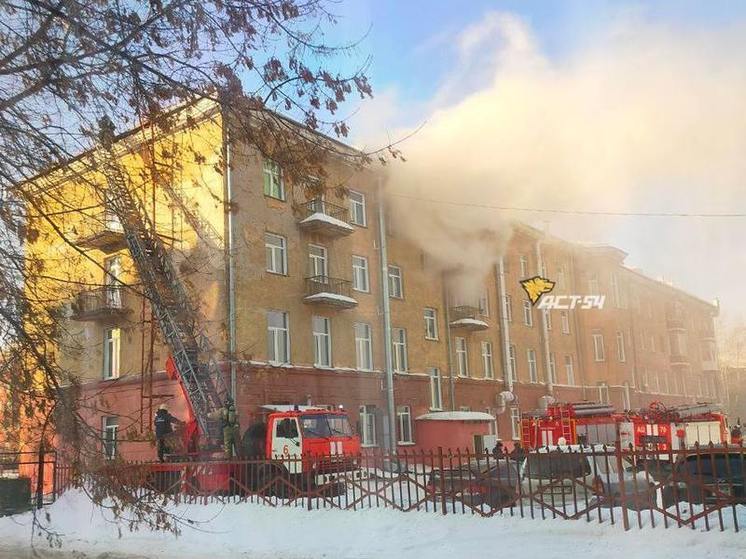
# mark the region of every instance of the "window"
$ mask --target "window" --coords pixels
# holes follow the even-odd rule
[[[520,270],[521,278],[524,278],[528,276],[528,260],[526,256],[520,256]]]
[[[363,226],[367,226],[366,205],[365,196],[361,193],[353,191],[349,191],[348,195],[350,204],[350,220],[352,224]]]
[[[489,317],[489,299],[488,294],[485,290],[481,295],[478,302],[479,314],[485,317]]]
[[[403,298],[403,287],[402,272],[400,267],[390,265],[388,266],[389,292],[390,296],[396,298]]]
[[[113,416],[104,416],[102,419],[102,435],[103,451],[106,459],[115,459],[117,452],[117,442],[118,418]]]
[[[514,345],[509,346],[509,369],[510,377],[512,382],[518,382],[517,367],[516,349]]]
[[[561,330],[563,334],[570,334],[570,326],[569,315],[566,310],[560,311],[561,325]]]
[[[498,429],[497,418],[489,422],[489,434],[491,435],[498,436]],[[489,408],[485,408],[485,413],[491,416],[496,417],[492,409],[488,407]],[[484,449],[487,450],[489,449]]]
[[[425,338],[429,340],[438,340],[437,309],[429,308],[425,308],[424,311],[425,333]]]
[[[556,384],[557,382],[555,362],[555,354],[550,352],[549,357],[549,364],[548,362],[549,370],[549,379],[552,384]]]
[[[601,293],[600,292],[599,284],[597,275],[594,274],[589,277],[588,284],[589,293],[593,295],[597,295]]]
[[[430,388],[431,406],[430,406],[432,410],[442,410],[441,374],[438,368],[430,368],[429,371]]]
[[[328,268],[327,249],[321,245],[308,244],[309,258],[309,276],[320,282],[325,283],[328,281]]]
[[[622,295],[617,275],[618,274],[612,273],[610,279],[610,284],[612,295],[613,303],[616,308],[622,308],[625,306],[622,297]]]
[[[654,335],[651,335],[650,338],[650,351],[654,353],[657,351],[656,348],[656,340]]]
[[[514,440],[520,440],[521,428],[521,418],[519,408],[515,407],[511,407],[510,411],[512,438]]]
[[[599,362],[605,361],[605,355],[603,337],[602,333],[593,333],[592,336],[593,345],[594,353],[594,361]]]
[[[407,342],[406,337],[406,330],[402,328],[392,328],[393,362],[394,368],[394,372],[404,373],[408,372]]]
[[[670,354],[673,356],[683,356],[687,354],[686,345],[686,340],[683,332],[679,331],[673,331],[669,333]]]
[[[312,325],[314,344],[314,366],[319,367],[331,367],[332,360],[331,347],[330,319],[325,317],[312,316]]]
[[[281,200],[285,200],[285,193],[281,170],[278,164],[270,159],[266,158],[265,157],[263,167],[264,191],[265,195]]]
[[[573,356],[568,354],[564,356],[565,369],[567,384],[571,386],[575,385],[574,369]]]
[[[357,369],[365,371],[371,371],[373,367],[372,340],[371,328],[369,324],[363,323],[355,323],[354,328],[356,348],[356,363]]]
[[[534,349],[528,349],[527,352],[528,369],[529,373],[529,379],[531,383],[538,383],[538,372],[536,360],[536,353]]]
[[[616,331],[616,338],[618,358],[619,362],[626,362],[625,343],[625,339],[623,331]]]
[[[366,292],[370,292],[368,261],[367,257],[352,255],[352,267],[353,271],[352,278],[352,288],[357,291]]]
[[[282,236],[272,233],[265,233],[266,270],[271,273],[287,275],[287,260],[286,239]]]
[[[268,359],[270,363],[279,364],[288,363],[290,359],[289,346],[288,316],[286,312],[276,311],[268,311],[267,316],[268,340]]]
[[[103,369],[103,379],[106,380],[118,378],[120,373],[121,330],[118,328],[105,329],[104,336]]]
[[[605,382],[598,382],[599,398],[599,402],[602,403],[607,404],[610,402],[609,395],[609,385]]]
[[[469,375],[468,362],[468,352],[465,337],[455,337],[455,346],[457,365],[458,376],[465,377]]]
[[[105,302],[108,307],[114,309],[121,309],[122,305],[121,288],[122,288],[121,281],[122,272],[121,259],[118,255],[104,260],[104,267],[106,272],[104,276],[104,284],[106,287],[105,296],[106,300]]]
[[[413,443],[411,416],[410,406],[397,406],[397,416],[398,438],[398,444],[408,444]]]
[[[507,321],[512,322],[512,298],[509,294],[504,297],[504,313]]]
[[[482,356],[483,368],[484,377],[490,379],[494,379],[494,370],[493,355],[492,342],[488,341],[481,341],[481,352]]]
[[[361,440],[361,446],[376,446],[377,442],[376,431],[376,407],[373,405],[364,405],[359,408],[360,427],[359,429]]]
[[[559,266],[557,270],[556,278],[556,282],[558,286],[563,287],[565,283],[565,270],[563,266]]]
[[[525,325],[531,327],[533,326],[533,318],[531,302],[527,299],[523,301],[523,316]]]
[[[547,330],[551,330],[552,328],[551,312],[550,309],[543,309],[543,314]]]

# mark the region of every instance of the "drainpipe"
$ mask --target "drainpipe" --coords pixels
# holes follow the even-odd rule
[[[384,345],[386,388],[387,411],[389,423],[389,438],[385,443],[387,448],[392,451],[396,449],[396,421],[394,391],[393,360],[392,351],[392,335],[388,270],[387,245],[386,223],[384,205],[383,187],[381,178],[379,176],[378,183],[379,237],[380,249],[382,306],[383,312]]]
[[[500,301],[499,310],[500,308],[501,327],[500,331],[503,345],[503,366],[505,386],[508,392],[513,392],[513,381],[510,369],[510,323],[508,319],[507,298],[505,275],[504,257],[500,257],[497,267],[497,272]]]
[[[450,316],[450,309],[449,294],[446,282],[445,274],[442,274],[441,277],[443,281],[443,297],[445,313],[446,333],[446,338],[447,360],[449,376],[449,385],[450,407],[451,411],[456,411],[456,399],[455,394],[456,386],[453,362],[452,341],[451,337]]]
[[[237,378],[235,354],[236,350],[236,313],[235,280],[234,235],[233,202],[231,160],[232,153],[229,135],[226,130],[224,140],[226,169],[225,173],[226,190],[225,194],[227,210],[227,232],[225,246],[227,261],[228,314],[228,326],[230,374],[230,391],[232,399],[236,402],[237,390]]]
[[[546,376],[547,394],[551,396],[554,392],[553,380],[550,369],[550,350],[548,326],[546,313],[542,309],[541,314],[542,338]],[[541,241],[537,239],[536,244],[537,274],[541,276],[543,269],[542,262]]]

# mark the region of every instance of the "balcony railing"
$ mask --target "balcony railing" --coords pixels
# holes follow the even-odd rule
[[[306,287],[304,301],[308,303],[341,308],[354,308],[358,303],[352,296],[352,283],[348,280],[321,275],[306,278]]]
[[[131,311],[126,304],[129,297],[128,292],[121,286],[110,286],[106,287],[82,291],[75,298],[72,305],[72,319],[80,321],[109,320],[125,317]]]
[[[666,315],[666,320],[667,328],[673,330],[685,330],[685,320],[684,316],[680,314],[673,313]]]
[[[90,234],[80,237],[77,242],[78,246],[85,248],[93,248],[98,249],[106,253],[111,253],[126,248],[126,241],[123,228],[116,214],[105,209],[91,219],[93,226]]]
[[[451,328],[458,328],[471,331],[478,331],[488,329],[489,325],[485,320],[478,307],[462,305],[450,308],[450,324]]]
[[[314,199],[302,205],[300,214],[299,227],[305,231],[318,234],[329,237],[337,237],[349,235],[355,230],[349,223],[349,210],[345,207],[340,206],[333,204],[321,199]]]

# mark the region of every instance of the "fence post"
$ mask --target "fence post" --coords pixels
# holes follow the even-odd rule
[[[624,466],[622,458],[622,451],[618,444],[615,448],[615,453],[619,483],[620,502],[622,510],[622,517],[624,529],[625,531],[629,531],[630,527],[629,523],[624,476]],[[610,495],[611,501],[610,506],[614,507],[614,495]]]
[[[36,496],[36,508],[40,510],[43,506],[44,471],[45,462],[44,464],[45,451],[42,445],[39,450],[37,464],[37,473]]]
[[[443,452],[443,448],[438,446],[438,466],[440,475],[441,493],[441,501],[442,513],[443,515],[447,514],[446,507],[445,477],[444,467]]]

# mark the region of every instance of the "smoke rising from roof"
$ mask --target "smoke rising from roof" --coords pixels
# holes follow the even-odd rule
[[[568,55],[555,59],[545,56],[524,22],[510,15],[493,13],[457,36],[458,63],[430,106],[424,127],[401,145],[407,162],[391,164],[387,186],[394,230],[413,241],[445,269],[462,269],[461,279],[479,279],[494,266],[509,239],[511,219],[529,220],[537,215],[428,202],[432,200],[499,206],[602,211],[737,211],[745,206],[741,201],[746,157],[746,25],[734,25],[728,29],[700,30],[655,26],[639,21],[627,21],[598,34]],[[614,220],[560,219],[562,236],[605,239]],[[464,289],[470,295],[479,289],[473,282]],[[401,138],[407,131],[399,131],[390,135]],[[686,246],[671,246],[686,253]]]

